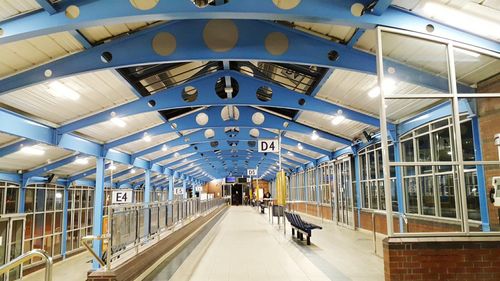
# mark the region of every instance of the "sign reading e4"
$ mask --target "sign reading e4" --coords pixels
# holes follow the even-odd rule
[[[258,152],[273,152],[278,153],[280,149],[279,145],[279,141],[276,139],[268,139],[264,140],[259,140],[258,143]]]
[[[133,203],[133,191],[131,190],[113,190],[112,195],[112,204],[116,204]]]

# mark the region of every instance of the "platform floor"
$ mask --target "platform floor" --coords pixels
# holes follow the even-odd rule
[[[255,208],[239,206],[241,207],[231,207],[225,216],[192,251],[173,274],[171,268],[160,271],[152,280],[158,281],[171,280],[179,281],[186,280],[236,280],[240,281],[253,280],[364,280],[376,281],[384,279],[382,258],[373,253],[373,242],[370,234],[338,227],[333,222],[323,222],[324,229],[313,231],[312,245],[307,246],[304,241],[298,241],[291,238],[291,230],[287,228],[287,234],[283,235],[283,228],[279,229],[276,224],[270,225],[267,214],[262,215]],[[320,220],[308,217],[307,220],[321,224]]]

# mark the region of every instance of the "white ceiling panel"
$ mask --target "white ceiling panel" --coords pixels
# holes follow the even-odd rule
[[[163,134],[161,135],[151,136],[151,141],[147,142],[141,139],[141,140],[136,141],[117,147],[117,151],[118,150],[129,153],[133,153],[138,152],[143,150],[174,139],[178,138],[178,137],[177,133],[173,132],[171,133]]]
[[[20,170],[26,171],[27,170],[31,170],[37,167],[48,164],[71,155],[73,153],[60,148],[47,145],[43,144],[38,144],[33,147],[44,151],[44,154],[39,156],[28,154],[24,152],[20,151],[10,154],[0,158],[0,171],[14,172]]]
[[[366,124],[351,120],[347,119],[343,120],[340,124],[334,126],[331,122],[333,117],[332,116],[310,111],[304,111],[299,114],[299,116],[296,120],[300,123],[306,124],[341,137],[343,137],[351,140],[359,136],[364,130],[371,131],[375,131],[377,128]]]
[[[37,10],[42,7],[34,0],[0,0],[0,21],[8,19],[19,15]]]
[[[322,35],[328,39],[337,39],[338,41],[347,42],[351,38],[354,33],[356,29],[352,27],[346,26],[335,25],[320,23],[298,22],[293,22],[293,24],[301,30],[308,32],[317,36]]]
[[[286,149],[291,151],[300,157],[301,154],[311,157],[316,159],[322,157],[323,155],[306,149],[304,148],[301,150],[298,149],[297,146],[292,146],[284,144],[282,144],[282,147]]]
[[[171,158],[158,163],[159,164],[163,166],[168,166],[168,164],[193,155],[197,153],[189,153],[187,154],[182,154],[177,157],[173,157]]]
[[[379,113],[379,104],[378,97],[372,98],[367,94],[377,85],[377,76],[345,70],[336,69],[323,86],[318,93],[316,97],[333,103],[360,111],[376,117]],[[429,105],[435,104],[436,100],[416,100],[401,99],[397,100],[387,100],[387,118],[393,122],[410,117],[428,108]],[[400,95],[410,94],[415,95],[427,93],[428,94],[438,94],[439,92],[405,82],[395,81],[393,93]]]
[[[177,152],[190,146],[188,145],[179,145],[181,146],[169,147],[168,147],[167,151],[164,151],[160,150],[146,155],[142,157],[148,160],[153,160],[166,155],[169,154]]]
[[[22,139],[15,136],[3,133],[0,132],[0,147],[2,147],[6,145],[8,145],[17,141],[18,141]]]
[[[37,66],[67,55],[83,50],[83,46],[68,32],[63,32],[42,36],[0,45],[0,78],[8,76]]]
[[[285,135],[286,136],[295,140],[311,145],[328,150],[333,151],[338,148],[343,146],[341,144],[321,138],[320,138],[316,140],[312,141],[310,137],[311,136],[298,133],[287,131]]]
[[[107,142],[123,137],[127,136],[139,131],[150,128],[163,123],[163,120],[159,116],[158,112],[150,112],[141,114],[124,117],[121,119],[127,124],[125,127],[121,127],[117,126],[110,121],[100,123],[77,131],[79,133],[93,140],[103,142]]]
[[[66,177],[85,171],[92,168],[96,166],[96,162],[94,157],[86,157],[87,161],[88,159],[88,164],[80,164],[74,163],[74,162],[51,171],[49,172],[59,176]]]
[[[110,25],[102,26],[96,26],[80,29],[80,32],[92,43],[103,41],[110,38],[128,33],[139,29],[144,28],[153,23],[154,22],[138,22],[136,23],[127,23]]]
[[[56,91],[49,88],[50,83],[44,83],[13,92],[6,95],[0,95],[0,105],[6,105],[25,115],[50,122],[59,125],[87,116],[124,103],[130,101],[137,99],[137,97],[123,81],[116,76],[116,74],[109,70],[94,72],[65,78],[58,80],[61,84],[77,93],[80,97],[76,100],[71,100],[56,96]]]

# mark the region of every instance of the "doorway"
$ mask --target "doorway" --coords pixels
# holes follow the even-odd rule
[[[242,205],[243,199],[243,186],[240,184],[234,184],[231,188],[231,205],[235,206]]]
[[[0,216],[0,264],[5,264],[19,256],[23,253],[23,246],[25,222],[25,217],[24,213],[19,215],[4,215]],[[21,266],[13,269],[7,274],[0,275],[0,281],[6,281],[19,279],[21,276]]]
[[[336,195],[337,215],[337,222],[339,225],[354,229],[354,215],[353,192],[352,175],[351,162],[351,158],[349,157],[335,162],[336,186],[335,190]]]

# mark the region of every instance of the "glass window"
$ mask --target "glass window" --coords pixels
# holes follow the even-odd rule
[[[416,179],[414,178],[405,178],[404,183],[405,181],[406,206],[406,210],[408,213],[412,213],[417,214],[418,212],[418,203],[417,194]]]
[[[37,189],[36,190],[36,212],[43,212],[45,208],[45,190],[41,188]]]
[[[56,210],[63,210],[64,192],[61,190],[57,190],[55,193],[55,200],[56,206],[55,204]]]
[[[438,185],[439,189],[440,204],[441,210],[441,216],[446,217],[455,218],[456,216],[455,197],[454,182],[452,174],[448,174],[442,175],[437,176]]]
[[[371,182],[370,183],[370,190],[371,204],[371,208],[374,209],[378,209],[378,205],[377,188],[377,182],[373,181]]]
[[[376,179],[376,173],[375,158],[374,151],[368,153],[369,163],[370,179]]]
[[[385,200],[385,196],[384,181],[382,180],[383,181],[378,181],[378,185],[379,203],[379,209],[384,210],[386,209]]]
[[[34,208],[34,190],[32,189],[27,189],[25,192],[25,212],[33,212]]]
[[[471,220],[481,220],[479,201],[479,196],[478,187],[477,176],[476,172],[469,172],[465,174],[465,184],[466,186],[467,200],[468,218]]]
[[[35,222],[34,237],[39,237],[43,235],[44,227],[44,214],[36,214],[35,217]]]
[[[434,188],[431,176],[427,176],[423,177],[420,177],[419,181],[420,185],[420,191],[422,199],[422,211],[424,215],[434,215],[436,214],[435,209],[434,192]]]
[[[402,151],[402,161],[405,162],[415,162],[414,152],[414,148],[413,139],[411,139],[401,143]],[[411,166],[405,166],[404,169],[404,174],[407,175],[415,175],[415,168]]]
[[[434,143],[434,151],[436,161],[452,161],[452,150],[451,145],[450,132],[449,128],[444,128],[444,129],[437,131],[433,133]],[[452,166],[446,165],[448,166],[438,166],[438,172],[442,172],[451,171]]]
[[[464,161],[475,161],[475,156],[474,143],[473,136],[472,123],[471,121],[468,121],[461,123],[461,135],[462,143],[463,157]],[[472,167],[468,166],[470,167],[466,167],[466,169],[470,168],[474,169],[476,167],[472,166]]]
[[[418,161],[423,162],[428,162],[432,161],[431,156],[431,147],[430,142],[429,135],[426,134],[417,138],[418,157]],[[432,166],[420,166],[420,172],[421,174],[428,173],[432,173]]]
[[[54,209],[55,191],[52,189],[50,189],[46,191],[46,210],[49,211],[53,211]]]
[[[5,212],[8,214],[13,213],[17,213],[18,211],[17,203],[18,201],[18,194],[19,188],[15,187],[17,188],[7,188],[6,203],[6,208]]]

